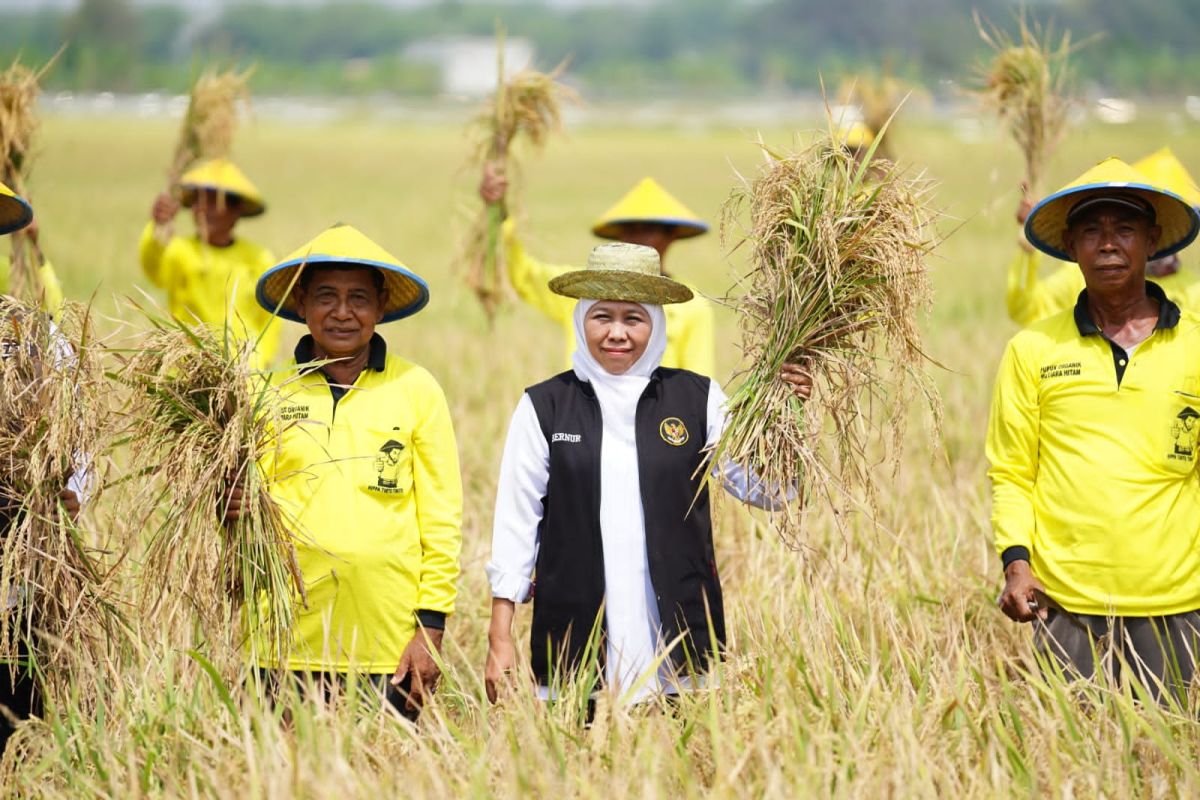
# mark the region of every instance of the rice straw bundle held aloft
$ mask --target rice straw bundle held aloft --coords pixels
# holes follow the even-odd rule
[[[984,22],[977,15],[976,22],[981,38],[995,51],[991,62],[981,70],[981,88],[976,92],[981,103],[1001,120],[1022,151],[1025,163],[1025,179],[1028,195],[1040,196],[1040,182],[1049,158],[1064,132],[1070,101],[1068,94],[1068,58],[1072,50],[1069,32],[1065,32],[1057,45],[1051,44],[1052,32],[1049,28],[1031,27],[1023,15],[1019,20],[1019,31],[1016,38]]]
[[[14,663],[22,643],[40,673],[70,682],[78,690],[87,679],[56,668],[82,652],[99,652],[121,624],[120,615],[108,599],[105,581],[115,564],[101,558],[96,546],[66,510],[64,491],[73,490],[82,502],[95,502],[103,456],[111,439],[112,426],[105,400],[108,391],[97,361],[86,308],[74,303],[63,304],[59,329],[34,304],[0,296],[0,461],[0,604],[0,662]],[[0,680],[9,681],[9,675],[0,669]]]
[[[861,163],[830,134],[801,152],[778,152],[761,145],[767,160],[755,177],[744,178],[726,203],[722,230],[726,239],[745,211],[749,218],[738,246],[748,248],[749,270],[736,288],[743,293],[730,303],[740,318],[746,380],[730,395],[728,424],[713,456],[747,466],[771,486],[797,488],[797,502],[789,503],[775,519],[781,535],[790,545],[798,542],[800,513],[819,494],[832,501],[836,493],[873,504],[876,469],[890,450],[894,465],[904,427],[906,406],[918,387],[937,411],[937,400],[926,375],[917,316],[929,308],[931,292],[924,259],[932,245],[930,189],[924,180],[907,177],[888,161]],[[806,364],[815,384],[813,398],[804,404],[779,377],[784,363]],[[884,431],[892,433],[891,448],[878,440]]]
[[[882,135],[885,129],[894,130],[896,112],[918,88],[893,75],[886,67],[877,74],[861,74],[843,81],[839,90],[839,102],[845,105],[859,106],[863,123],[879,143],[875,153],[877,158],[893,158],[889,139],[884,139]]]
[[[502,29],[497,32],[498,59],[498,85],[495,93],[473,123],[479,139],[475,160],[502,174],[508,171],[511,149],[517,141],[524,140],[535,150],[542,148],[552,133],[562,131],[561,110],[563,101],[575,99],[574,92],[557,81],[565,70],[565,61],[548,74],[526,69],[507,79],[504,64],[504,34]],[[464,258],[467,265],[466,282],[481,302],[490,322],[509,293],[501,243],[501,226],[508,213],[506,198],[483,208],[469,231],[464,245]]]
[[[248,82],[253,70],[230,71],[208,71],[201,75],[193,85],[168,173],[168,191],[175,193],[181,177],[189,168],[200,161],[229,156],[238,122],[238,103],[250,101]],[[164,244],[171,236],[170,226],[160,226],[155,233]]]
[[[36,103],[40,92],[39,81],[53,63],[53,58],[47,65],[36,71],[16,61],[0,75],[0,180],[20,196],[28,197],[26,186],[34,137],[38,126]],[[12,254],[9,284],[9,294],[22,298],[37,299],[41,289],[36,277],[36,269],[42,265],[42,254],[27,229],[12,234]]]
[[[303,602],[303,590],[288,523],[268,492],[260,464],[269,458],[281,429],[275,391],[265,376],[251,369],[253,342],[240,343],[205,326],[193,327],[152,317],[153,329],[139,338],[138,349],[126,356],[118,377],[131,387],[131,457],[154,477],[139,503],[155,519],[143,566],[146,612],[170,627],[197,621],[207,632],[208,642],[238,647],[244,642],[236,633],[239,613],[246,627],[241,634],[254,646],[266,648],[271,656],[283,658],[289,640],[294,601]],[[222,524],[233,486],[243,488],[240,520]]]

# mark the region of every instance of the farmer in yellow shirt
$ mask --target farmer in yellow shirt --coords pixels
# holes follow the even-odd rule
[[[280,419],[285,421],[272,462],[264,466],[272,495],[294,527],[298,559],[307,594],[307,607],[298,610],[288,662],[259,661],[261,669],[289,671],[303,682],[311,680],[327,692],[352,672],[367,677],[400,712],[415,717],[423,695],[433,690],[440,672],[432,654],[441,644],[446,617],[454,610],[461,538],[462,492],[456,443],[447,402],[436,380],[424,368],[388,351],[375,326],[415,314],[429,301],[426,282],[357,230],[341,224],[328,230],[260,277],[257,290],[258,303],[282,317],[306,325],[309,333],[296,346],[294,361],[272,376],[281,393]],[[236,516],[240,504],[231,502],[231,515]]]
[[[1063,264],[1044,278],[1040,277],[1041,255],[1022,238],[1019,251],[1008,269],[1006,301],[1010,318],[1018,324],[1024,326],[1074,305],[1084,285],[1084,280],[1077,265]],[[1186,169],[1169,148],[1164,147],[1132,165],[1149,183],[1166,188],[1182,197],[1194,206],[1200,206],[1200,189]],[[1185,269],[1177,253],[1163,258],[1153,260],[1147,264],[1147,275],[1158,284],[1171,299],[1184,307],[1200,309],[1200,274],[1194,269]],[[1033,204],[1028,197],[1023,197],[1016,214],[1018,223],[1024,225]]]
[[[185,173],[180,182],[181,197],[177,199],[165,191],[155,199],[151,220],[144,229],[138,250],[145,277],[167,292],[168,310],[179,321],[226,327],[238,341],[255,340],[257,360],[265,367],[275,358],[279,343],[279,323],[255,302],[255,286],[259,277],[275,263],[272,254],[263,247],[233,234],[239,219],[261,215],[266,208],[258,190],[231,161],[216,158]],[[170,225],[181,206],[192,209],[197,234],[190,237],[172,235],[165,244],[157,237],[156,226]]]
[[[1196,238],[1200,216],[1191,204],[1169,190],[1151,185],[1131,166],[1111,157],[1033,207],[1025,228],[1030,242],[1042,252],[1077,264],[1086,285],[1075,305],[1030,326],[1009,341],[996,381],[986,448],[993,487],[992,524],[1006,579],[999,606],[1013,621],[1034,622],[1037,649],[1069,672],[1091,677],[1100,662],[1119,675],[1125,668],[1153,693],[1182,691],[1193,677],[1200,644],[1200,475],[1197,471],[1196,418],[1200,411],[1200,317],[1178,307],[1145,274],[1146,262],[1173,254]]]
[[[646,177],[598,219],[591,230],[597,237],[653,247],[665,264],[666,251],[674,242],[703,234],[709,226],[650,177]],[[547,264],[530,255],[517,235],[514,220],[508,219],[503,228],[506,264],[511,284],[520,298],[559,324],[564,335],[564,361],[569,367],[576,344],[572,315],[575,302],[552,293],[547,286],[553,278],[578,268],[573,266]],[[680,280],[693,291],[693,298],[687,302],[666,307],[668,340],[661,366],[685,369],[704,375],[714,374],[713,308],[694,285]],[[479,196],[488,204],[502,202],[507,186],[504,176],[489,165],[484,168]]]
[[[15,194],[7,187],[0,183],[0,198],[8,212],[8,222],[0,221],[0,230],[6,232],[21,229],[21,235],[28,237],[33,246],[31,250],[37,250],[38,224],[33,218],[32,210],[25,200]],[[36,270],[37,288],[41,295],[42,307],[46,312],[56,316],[64,298],[60,283],[54,268],[48,260],[42,258]],[[0,294],[9,294],[11,290],[11,257],[3,254],[0,258]]]

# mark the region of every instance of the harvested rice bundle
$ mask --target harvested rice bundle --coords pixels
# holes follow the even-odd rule
[[[303,589],[288,522],[269,494],[259,462],[270,458],[282,429],[275,392],[266,376],[252,370],[253,342],[240,342],[207,326],[191,327],[147,313],[153,328],[139,338],[138,349],[125,356],[118,377],[134,389],[131,399],[131,457],[155,477],[140,507],[163,510],[153,526],[143,565],[145,613],[172,627],[197,621],[213,641],[240,648],[244,641],[283,657],[289,641],[294,601],[303,602]],[[243,489],[240,520],[220,527],[234,486]],[[212,631],[230,631],[230,636],[213,635]],[[239,614],[245,629],[238,631]]]
[[[203,160],[229,157],[238,120],[238,104],[250,101],[248,82],[253,70],[243,71],[205,71],[193,85],[168,174],[168,192],[177,193],[179,179],[193,165]],[[170,238],[171,230],[168,224],[155,229],[159,240],[165,244]]]
[[[861,165],[832,132],[801,152],[778,152],[760,143],[767,160],[754,177],[744,178],[725,204],[722,229],[725,241],[747,211],[749,219],[737,245],[749,248],[749,269],[735,287],[743,293],[730,303],[740,317],[746,380],[730,395],[728,424],[713,456],[747,466],[770,486],[796,487],[799,497],[776,517],[781,537],[790,544],[797,545],[801,513],[817,495],[865,499],[873,508],[876,469],[890,454],[896,466],[908,402],[918,389],[926,395],[938,419],[938,401],[924,367],[918,316],[930,307],[931,291],[925,260],[933,244],[929,183],[900,172],[891,162],[875,159],[871,150]],[[807,365],[814,383],[813,399],[803,404],[780,378],[781,367],[787,362]],[[891,447],[880,447],[877,438],[885,431],[892,433]]]
[[[1073,48],[1069,31],[1065,32],[1057,45],[1052,44],[1053,32],[1049,27],[1031,26],[1023,15],[1019,19],[1019,30],[1016,38],[975,17],[981,39],[995,51],[991,62],[980,71],[981,87],[976,93],[982,105],[1001,120],[1022,151],[1025,163],[1025,180],[1029,196],[1040,196],[1040,183],[1048,160],[1063,135],[1070,105],[1068,60]]]
[[[881,136],[885,128],[894,132],[896,114],[910,96],[921,92],[920,88],[894,75],[888,68],[884,67],[879,73],[864,73],[842,81],[838,94],[840,103],[857,107],[861,110],[862,122],[870,133],[872,141],[879,141],[875,154],[875,158],[892,159],[894,155],[890,145],[891,138],[885,139]]]
[[[566,67],[565,61],[548,74],[526,69],[507,80],[504,63],[504,31],[497,30],[498,83],[496,92],[472,124],[478,142],[474,158],[479,165],[487,164],[502,175],[508,170],[513,144],[522,138],[534,150],[542,149],[551,134],[562,130],[561,112],[563,103],[576,97],[572,90],[558,82]],[[489,204],[482,209],[469,230],[464,243],[464,259],[467,265],[466,282],[479,299],[490,322],[509,293],[501,243],[501,227],[508,212],[506,198],[500,202]]]
[[[58,328],[33,304],[10,297],[0,297],[0,457],[0,603],[0,661],[12,664],[23,649],[39,674],[72,682],[77,690],[86,677],[62,667],[81,652],[100,653],[124,624],[105,584],[116,564],[103,557],[73,517],[79,502],[94,502],[105,451],[113,429],[105,401],[107,390],[90,329],[88,309],[76,303],[64,303]],[[0,671],[0,681],[10,676]]]
[[[38,125],[36,104],[40,91],[39,80],[53,64],[52,60],[36,71],[15,61],[0,76],[0,180],[21,196],[29,197],[25,186],[29,171],[33,141]],[[24,299],[41,293],[36,273],[44,260],[36,242],[26,229],[13,233],[9,293]]]

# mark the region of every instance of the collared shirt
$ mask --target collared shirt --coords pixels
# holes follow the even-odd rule
[[[367,366],[350,386],[336,386],[320,368],[315,368],[312,337],[305,337],[296,348],[296,363],[271,375],[281,394],[279,442],[262,464],[270,492],[290,524],[308,600],[307,608],[298,609],[288,670],[393,672],[419,621],[432,627],[454,609],[461,542],[462,491],[456,442],[446,399],[435,379],[424,369],[386,351],[384,339],[374,336]]]
[[[1200,317],[1179,309],[1154,283],[1147,283],[1147,293],[1159,302],[1159,318],[1152,334],[1131,353],[1105,337],[1088,312],[1086,291],[1080,294],[1075,308],[1047,318],[1011,338],[996,379],[987,443],[993,489],[993,524],[996,548],[1006,561],[1026,557],[1050,596],[1074,613],[1144,616],[1179,613],[1200,608],[1200,480],[1195,467],[1200,433]]]

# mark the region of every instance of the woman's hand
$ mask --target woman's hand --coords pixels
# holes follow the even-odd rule
[[[781,379],[791,387],[793,392],[802,399],[807,400],[811,396],[812,388],[812,378],[806,367],[797,363],[785,363],[781,369],[780,374]]]
[[[480,197],[486,204],[491,205],[503,200],[508,188],[508,180],[499,166],[493,162],[489,162],[484,165],[479,191]]]
[[[164,225],[172,221],[180,209],[181,204],[169,192],[161,192],[156,197],[152,209],[151,215],[154,222],[160,225]]]
[[[516,648],[511,636],[494,637],[489,635],[489,650],[485,668],[485,688],[488,699],[493,703],[497,702],[502,692],[512,684],[514,673],[517,667]]]

